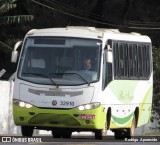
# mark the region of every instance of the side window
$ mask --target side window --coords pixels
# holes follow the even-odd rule
[[[135,79],[137,76],[137,58],[138,60],[137,51],[137,45],[135,44],[129,44],[129,51],[128,49],[129,53],[128,59],[129,65],[128,63],[129,67],[129,73],[128,77]]]
[[[145,63],[146,67],[146,78],[148,76],[149,77],[151,70],[151,50],[149,45],[148,44],[146,48],[146,52],[145,57],[147,58],[146,61],[146,65]]]
[[[143,52],[143,68],[144,72],[143,70],[144,75],[142,76],[147,77],[148,77],[149,73],[148,73],[147,69],[149,65],[148,66],[149,62],[148,64],[149,60],[149,58],[150,58],[148,54],[149,54],[148,51],[149,51],[147,47],[148,46],[142,46]]]
[[[125,47],[124,49],[124,44],[119,44],[119,51],[120,57],[119,58],[120,72],[120,77],[124,77],[124,71],[125,73],[124,69],[125,71],[125,67],[124,63],[125,65],[124,60],[124,51]]]
[[[124,62],[125,70],[125,74],[124,74],[127,79],[129,75],[129,74],[128,70],[129,72],[129,62],[128,64],[129,60],[129,45],[127,44],[125,45],[124,56]]]
[[[113,45],[113,49],[114,65],[114,75],[116,79],[123,78],[129,77],[128,76],[128,56],[129,58],[128,53],[128,45],[124,43],[116,43]]]
[[[112,81],[112,63],[109,63],[105,60],[107,60],[106,57],[106,49],[103,56],[103,70],[102,85],[102,90],[106,89],[105,88],[109,83],[110,82]]]
[[[148,79],[151,72],[151,51],[150,44],[148,44],[137,42],[113,41],[113,59],[114,77],[116,79],[125,79],[129,80],[134,79],[144,79],[144,80]]]
[[[129,45],[129,63],[128,61],[129,65],[129,77],[132,77],[133,75],[133,62],[134,58],[133,53],[133,49],[132,45]]]
[[[136,78],[137,76],[137,68],[138,58],[137,49],[137,45],[135,44],[132,45],[133,57],[133,78]]]
[[[110,82],[112,81],[112,63],[106,63],[106,71],[107,69],[106,74],[106,78],[105,85],[106,87],[109,83]]]
[[[148,59],[146,54],[147,52],[147,47],[146,46],[142,46],[143,54],[143,75],[144,73],[143,77],[147,77],[148,76],[147,71],[147,61]]]
[[[139,45],[138,48],[138,54],[139,52],[138,57],[139,55],[138,60],[138,76],[141,78],[147,79],[149,77],[151,68],[151,50],[149,46],[150,45]]]
[[[143,64],[143,57],[142,52],[142,48],[139,44],[138,49],[138,77],[142,78],[141,77],[143,76],[143,68],[142,70]]]

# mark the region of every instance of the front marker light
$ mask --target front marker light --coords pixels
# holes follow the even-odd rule
[[[34,106],[30,104],[26,104],[26,108],[28,108],[28,109]]]
[[[23,108],[27,108],[28,109],[32,107],[33,107],[33,105],[26,102],[25,102],[18,100],[14,99],[13,102],[14,104]]]
[[[91,105],[89,104],[88,104],[85,106],[86,110],[87,110],[91,109]]]
[[[21,107],[25,107],[25,103],[23,102],[19,102],[19,106]]]
[[[87,104],[76,107],[77,109],[81,111],[86,110],[94,109],[99,107],[100,105],[100,103],[98,102],[94,102],[96,103]]]
[[[77,109],[81,111],[85,109],[84,106],[81,106],[77,107]]]

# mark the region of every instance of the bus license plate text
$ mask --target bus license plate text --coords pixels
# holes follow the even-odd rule
[[[80,118],[83,120],[95,120],[95,115],[93,114],[80,114]]]

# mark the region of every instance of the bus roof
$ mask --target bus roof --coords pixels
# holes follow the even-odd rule
[[[28,32],[27,35],[28,37],[29,35],[36,36],[50,36],[67,37],[74,37],[85,38],[102,39],[105,35],[110,36],[110,39],[124,40],[133,40],[135,39],[140,41],[151,42],[150,38],[148,36],[142,35],[138,33],[133,32],[129,33],[125,33],[121,32],[117,29],[111,29],[97,28],[93,27],[77,26],[68,26],[70,27],[62,28],[54,28],[38,29],[34,29]]]

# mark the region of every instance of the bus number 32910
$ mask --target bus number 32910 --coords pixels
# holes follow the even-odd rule
[[[60,105],[63,106],[74,106],[74,102],[64,101],[60,101]]]

